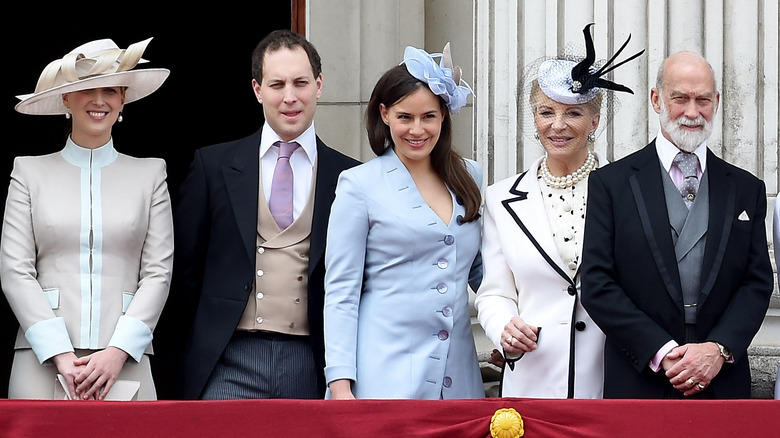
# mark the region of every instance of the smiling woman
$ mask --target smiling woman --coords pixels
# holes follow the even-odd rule
[[[532,90],[530,98],[535,101],[534,120],[537,135],[546,153],[546,160],[543,169],[555,175],[564,176],[571,173],[593,156],[589,149],[592,144],[589,140],[597,128],[600,120],[600,114],[601,94],[586,103],[573,105],[560,103],[550,98],[536,85]]]
[[[104,87],[71,92],[62,95],[63,102],[67,109],[67,113],[73,120],[71,138],[76,143],[84,147],[92,149],[99,147],[107,143],[111,137],[111,127],[118,121],[122,120],[121,113],[125,103],[126,87]]]
[[[366,112],[366,127],[371,147],[378,157],[341,174],[331,212],[326,259],[324,326],[325,330],[327,398],[369,398],[443,399],[484,397],[484,392],[471,329],[467,287],[477,288],[481,280],[479,205],[482,176],[480,165],[457,154],[452,147],[452,117],[465,103],[471,87],[460,79],[460,70],[452,65],[448,44],[440,55],[407,46],[403,63],[387,71],[375,85]],[[440,65],[433,61],[434,56],[443,58]]]
[[[116,151],[111,133],[125,105],[155,92],[171,72],[162,68],[135,69],[151,38],[121,49],[109,39],[89,41],[46,66],[33,93],[20,96],[16,111],[36,115],[64,115],[71,120],[72,130],[61,151],[45,155],[15,158],[0,237],[0,278],[5,296],[19,324],[9,388],[9,398],[59,399],[59,393],[70,399],[157,399],[149,357],[152,352],[151,337],[168,294],[173,256],[172,210],[166,182],[165,161],[156,158],[138,159]],[[121,379],[133,381],[134,391],[119,393]]]
[[[5,40],[15,42],[6,46],[5,56],[15,60],[12,68],[5,70],[3,84],[4,96],[3,119],[7,128],[0,164],[0,175],[10,175],[15,157],[53,153],[61,149],[73,124],[62,116],[32,117],[14,111],[18,93],[32,91],[41,72],[49,60],[56,59],[82,43],[109,35],[121,48],[154,35],[143,56],[152,62],[163,61],[173,73],[152,98],[141,100],[126,106],[123,114],[124,122],[114,124],[111,136],[124,153],[137,157],[158,157],[166,160],[167,182],[174,205],[194,149],[222,141],[227,136],[240,136],[254,131],[264,115],[250,88],[251,70],[247,55],[264,35],[273,30],[291,27],[291,5],[301,1],[290,2],[263,2],[261,21],[255,13],[246,13],[245,7],[221,5],[217,11],[230,20],[215,20],[215,8],[190,8],[184,18],[174,9],[170,13],[158,10],[132,22],[104,21],[107,26],[75,25],[62,26],[64,22],[82,23],[84,17],[95,12],[93,5],[74,5],[56,14],[40,14],[40,5],[20,2],[14,12],[22,16],[35,16],[35,29],[31,32],[30,23],[23,20],[12,20],[3,27]],[[155,354],[152,358],[158,396],[166,397],[175,372],[167,373],[173,362],[168,352],[182,342],[160,329],[181,324],[180,313],[173,312],[161,318],[155,333]],[[0,293],[0,397],[7,397],[8,380],[18,324],[4,297]],[[101,9],[106,16],[119,17],[126,15],[120,8],[106,6]],[[5,200],[8,184],[0,184],[0,198]]]
[[[588,24],[583,30],[586,43],[586,57],[576,57],[571,54],[537,60],[527,67],[521,83],[518,104],[526,112],[524,132],[532,134],[545,150],[545,155],[531,164],[527,171],[495,183],[486,189],[482,248],[486,275],[475,300],[479,321],[496,348],[493,354],[503,356],[501,395],[513,397],[571,398],[598,398],[602,397],[604,335],[582,307],[579,299],[588,179],[593,170],[608,163],[605,157],[593,151],[593,142],[613,114],[616,102],[612,91],[630,91],[626,87],[599,78],[609,64],[598,67]],[[544,339],[539,336],[542,326],[546,327]]]
[[[416,166],[423,162],[425,166],[430,166],[430,155],[438,140],[441,132],[444,112],[447,111],[441,100],[426,87],[422,86],[389,107],[380,102],[380,110],[383,122],[389,127],[392,141],[396,153],[407,168]]]

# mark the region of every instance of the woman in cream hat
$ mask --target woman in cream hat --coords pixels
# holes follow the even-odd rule
[[[484,276],[475,301],[479,321],[486,333],[505,358],[502,372],[501,395],[511,397],[556,398],[602,398],[604,335],[579,302],[581,254],[587,195],[587,178],[592,170],[607,163],[605,157],[593,151],[593,142],[612,117],[616,102],[613,91],[632,92],[627,88],[600,78],[603,74],[623,63],[610,66],[611,59],[600,69],[594,67],[595,56],[590,31],[591,24],[583,30],[586,42],[587,56],[576,60],[564,56],[536,61],[526,69],[518,94],[519,104],[524,116],[523,130],[542,144],[545,153],[524,172],[487,187],[485,197],[482,253]]]
[[[139,159],[118,153],[113,144],[112,125],[122,121],[123,105],[151,94],[167,79],[168,69],[135,69],[151,38],[120,50],[112,40],[97,40],[83,45],[45,67],[33,94],[21,96],[15,108],[20,113],[40,115],[65,115],[73,124],[64,148],[52,155],[16,157],[11,175],[0,243],[0,279],[3,291],[19,323],[8,398],[157,399],[148,356],[152,353],[151,336],[168,295],[173,251],[171,205],[166,183],[165,161],[153,158]]]

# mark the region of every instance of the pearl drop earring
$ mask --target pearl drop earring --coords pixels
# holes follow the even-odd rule
[[[121,112],[120,112],[118,117],[117,122],[122,122],[123,120],[123,116]]]

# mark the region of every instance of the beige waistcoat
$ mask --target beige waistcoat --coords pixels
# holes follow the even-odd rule
[[[281,232],[271,214],[260,182],[258,206],[257,250],[255,284],[237,329],[252,331],[260,330],[297,335],[309,335],[307,311],[308,269],[314,198],[314,187],[310,189],[308,199],[299,217],[285,230]],[[311,183],[316,182],[316,165]]]

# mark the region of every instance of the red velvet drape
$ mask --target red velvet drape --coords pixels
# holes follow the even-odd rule
[[[772,437],[780,435],[780,401],[770,400],[707,401],[615,400],[538,400],[505,398],[455,401],[428,401],[406,400],[312,401],[288,400],[108,402],[0,400],[0,437],[72,437],[92,436],[148,438],[160,437],[404,437],[489,438],[489,424],[495,410],[513,407],[523,418],[526,438],[559,437],[740,437]]]

